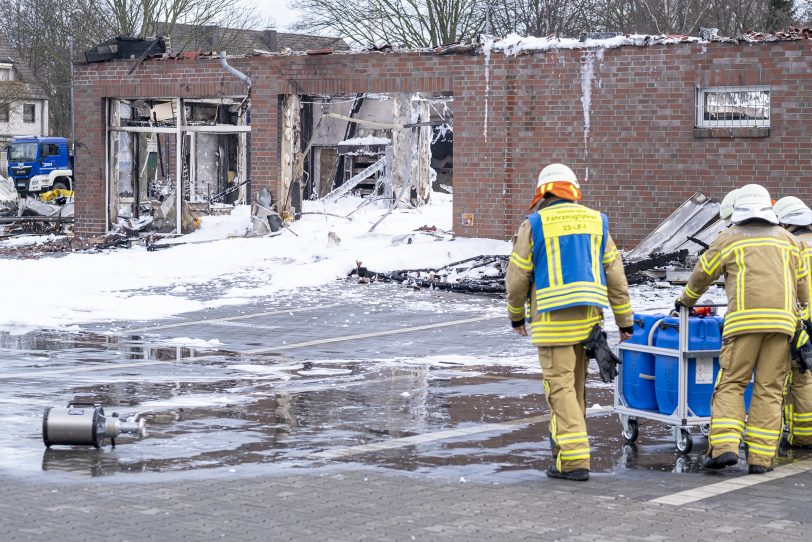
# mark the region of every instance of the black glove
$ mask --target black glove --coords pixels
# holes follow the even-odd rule
[[[812,325],[809,321],[803,320],[801,329],[797,330],[791,342],[790,348],[792,359],[796,362],[801,373],[804,373],[812,368],[812,342],[809,337],[812,337]]]
[[[620,330],[620,331],[631,335],[632,334],[634,333],[634,325],[630,325],[632,326],[622,327],[617,328]]]
[[[616,366],[621,363],[609,347],[606,340],[606,334],[598,323],[593,328],[589,336],[582,344],[586,350],[588,357],[596,360],[599,368],[601,379],[606,383],[612,382],[618,374]]]

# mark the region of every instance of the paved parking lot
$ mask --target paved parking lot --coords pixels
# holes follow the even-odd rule
[[[282,539],[309,540],[487,540],[491,539],[648,540],[713,537],[724,541],[759,537],[808,540],[812,455],[805,451],[786,451],[776,471],[764,476],[747,476],[741,464],[721,474],[703,473],[698,467],[706,443],[697,435],[693,452],[684,458],[675,452],[669,429],[653,422],[642,426],[636,447],[623,442],[617,417],[611,412],[612,390],[592,375],[588,398],[594,474],[586,485],[549,480],[543,475],[550,458],[545,404],[534,349],[505,326],[502,300],[379,284],[363,286],[350,282],[264,300],[248,306],[224,307],[165,321],[138,323],[103,322],[70,332],[34,332],[20,336],[0,335],[0,417],[3,421],[0,509],[6,540],[255,540]],[[61,406],[76,393],[94,393],[110,412],[145,413],[151,435],[143,440],[123,438],[116,448],[43,447],[40,417],[45,406]]]

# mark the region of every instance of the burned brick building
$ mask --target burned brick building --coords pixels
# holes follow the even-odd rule
[[[82,234],[102,233],[121,213],[138,213],[141,195],[134,189],[128,197],[120,190],[122,177],[135,178],[147,167],[154,173],[159,148],[167,191],[178,178],[187,179],[183,199],[206,201],[217,188],[237,187],[230,201],[247,202],[266,187],[277,202],[287,201],[300,168],[321,181],[303,197],[323,195],[331,179],[347,180],[391,153],[394,161],[445,122],[453,127],[453,160],[446,164],[447,183],[453,185],[455,232],[460,235],[508,238],[526,211],[539,169],[554,160],[569,164],[582,180],[586,203],[608,214],[619,246],[630,248],[696,190],[720,198],[729,190],[749,182],[761,182],[777,197],[790,194],[812,201],[812,44],[806,31],[776,36],[749,36],[737,40],[634,36],[594,41],[518,38],[424,51],[319,52],[315,54],[264,53],[228,58],[230,65],[250,77],[251,87],[224,69],[216,57],[199,53],[165,54],[143,60],[119,60],[75,66],[76,228]],[[385,107],[389,120],[368,120],[359,139],[346,125],[337,142],[322,144],[317,161],[312,151],[316,112],[301,105],[341,97],[350,105],[361,97],[393,101]],[[346,143],[376,142],[363,163],[340,178],[334,169]],[[202,164],[201,145],[218,154],[220,162]],[[433,107],[420,110],[410,96],[426,96]],[[120,146],[129,145],[129,168],[122,169]],[[404,168],[401,182],[412,182],[417,170]],[[403,144],[403,126],[410,127],[410,140]],[[178,144],[184,159],[176,162]]]

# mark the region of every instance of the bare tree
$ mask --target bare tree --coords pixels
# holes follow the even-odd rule
[[[796,9],[794,0],[768,0],[764,28],[768,31],[773,32],[781,29],[785,29],[796,21]]]
[[[795,17],[797,22],[807,26],[812,25],[812,0],[800,0],[795,3]]]
[[[563,36],[577,36],[586,31],[597,29],[598,2],[594,0],[504,0],[489,6],[489,13],[494,35],[505,35],[512,32],[522,35],[545,36],[552,34]]]
[[[367,0],[363,3],[356,3],[343,0],[292,0],[291,7],[302,12],[301,20],[292,27],[300,31],[336,33],[357,44],[382,43],[395,43],[410,47],[428,47],[468,40],[485,30],[485,13],[483,0]]]
[[[21,81],[17,80],[12,80],[8,81],[0,81],[0,110],[4,113],[3,117],[11,118],[10,111],[18,104],[31,98],[32,94],[31,90],[28,85]]]
[[[600,26],[608,30],[615,30],[630,33],[665,34],[685,34],[696,33],[703,17],[708,11],[711,2],[704,0],[602,0],[599,8]]]
[[[255,8],[239,0],[0,0],[0,19],[5,22],[3,32],[29,67],[49,99],[50,124],[52,133],[66,135],[70,133],[70,95],[72,64],[73,59],[82,59],[81,53],[105,40],[118,35],[150,36],[155,34],[155,21],[163,21],[172,26],[181,22],[197,25],[219,25],[246,28],[261,23]]]
[[[710,27],[719,29],[719,35],[735,37],[750,30],[768,32],[784,28],[803,20],[804,14],[811,15],[812,11],[804,8],[812,5],[812,0],[710,0],[601,0],[597,15],[602,18],[602,26],[607,29],[627,32],[669,34],[697,34],[699,27]]]

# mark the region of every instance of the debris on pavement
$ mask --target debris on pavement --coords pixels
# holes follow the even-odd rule
[[[19,196],[14,184],[7,178],[0,176],[0,216],[10,216],[16,213],[18,208]]]
[[[16,246],[0,247],[0,258],[11,258],[30,259],[48,255],[82,252],[95,252],[113,248],[130,248],[132,242],[126,235],[119,233],[111,233],[101,236],[86,238],[50,235],[40,242]]]
[[[501,255],[491,255],[487,256],[478,256],[459,261],[437,269],[417,269],[388,272],[373,272],[362,266],[362,261],[356,261],[356,267],[349,276],[358,276],[362,283],[366,283],[378,281],[403,283],[417,287],[425,287],[452,291],[474,293],[501,294],[505,292],[505,274],[509,257]]]

